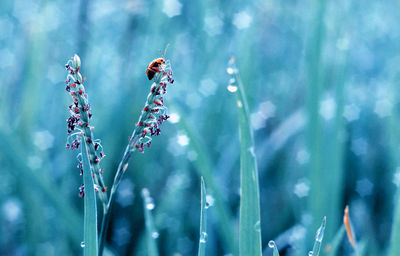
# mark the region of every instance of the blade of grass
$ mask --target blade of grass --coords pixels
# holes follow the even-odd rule
[[[271,240],[268,242],[268,247],[273,249],[273,256],[280,256],[279,252],[276,245],[275,241]]]
[[[149,192],[145,187],[142,191],[143,204],[144,208],[145,221],[146,231],[147,249],[148,251],[147,255],[152,256],[157,256],[159,255],[157,245],[155,241],[155,239],[157,239],[159,235],[155,228],[154,222],[153,219],[151,212],[154,208],[154,204]]]
[[[318,230],[317,230],[314,244],[312,252],[309,253],[309,256],[317,256],[319,255],[322,242],[326,225],[326,217],[324,217],[321,225]]]
[[[181,113],[184,111],[178,111],[178,109],[175,105],[169,104],[172,105],[172,109],[180,114],[180,118],[178,125],[186,134],[190,140],[189,147],[197,154],[197,158],[194,162],[195,167],[197,172],[200,177],[203,176],[205,181],[207,184],[209,192],[213,197],[215,199],[214,204],[217,220],[217,229],[224,245],[225,253],[232,253],[237,256],[237,244],[235,236],[234,224],[234,220],[228,206],[223,199],[222,193],[216,184],[212,171],[211,163],[207,154],[207,151],[202,143],[201,139],[195,133],[193,128],[189,124]]]
[[[345,230],[345,226],[343,225],[342,224],[339,230],[338,230],[331,243],[329,244],[327,256],[333,256],[337,255],[337,251],[339,247],[340,243],[342,240]]]
[[[207,209],[206,194],[206,190],[204,180],[202,176],[201,178],[201,207],[200,226],[200,236],[199,241],[198,256],[205,256],[205,252],[207,236],[206,226],[207,224]]]
[[[86,144],[87,139],[84,136],[84,142],[81,149],[82,155],[83,172],[84,186],[85,195],[84,196],[84,244],[81,245],[84,246],[84,256],[98,256],[98,245],[97,222],[97,215],[96,198],[92,173],[91,167]]]
[[[236,97],[236,103],[238,111],[240,148],[240,169],[241,191],[240,211],[239,222],[239,255],[242,256],[249,256],[247,255],[257,256],[262,254],[261,241],[260,211],[259,198],[259,190],[257,164],[254,149],[253,133],[250,124],[249,111],[243,85],[236,67],[234,58],[233,57],[229,63],[233,66],[228,68],[228,73],[232,75],[234,80],[231,79],[231,84],[228,90],[235,93]]]
[[[344,216],[343,221],[346,231],[348,239],[354,250],[356,251],[357,246],[356,243],[355,234],[354,234],[351,222],[349,215],[349,208],[347,205],[344,211]]]

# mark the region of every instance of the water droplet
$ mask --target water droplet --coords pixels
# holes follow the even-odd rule
[[[254,228],[256,232],[260,232],[261,230],[261,228],[260,221],[257,221],[254,226]]]
[[[270,248],[274,248],[275,246],[275,242],[272,240],[271,239],[268,243],[268,245]]]
[[[228,85],[227,88],[228,91],[232,93],[236,92],[238,88],[237,87],[237,86],[232,85]]]
[[[159,237],[159,233],[155,231],[153,232],[152,233],[152,238],[157,239]]]
[[[142,188],[142,195],[144,200],[146,204],[146,208],[149,210],[153,210],[155,207],[155,205],[153,199],[150,195],[150,191],[149,193],[148,189],[144,188],[143,190]]]
[[[200,243],[206,243],[208,235],[206,232],[202,232],[200,236]]]
[[[80,245],[82,249],[83,248],[85,247],[85,242],[83,240]]]
[[[313,251],[309,251],[308,256],[313,256]]]
[[[172,113],[171,112],[170,117],[168,120],[169,122],[174,123],[178,123],[180,119],[180,115],[177,113]]]
[[[234,79],[236,78],[231,78],[229,81],[230,84],[234,84],[236,80]]]
[[[213,195],[206,195],[206,200],[205,209],[207,209],[212,206],[213,206],[215,199],[211,196]]]
[[[233,74],[234,72],[233,68],[229,67],[228,67],[226,71],[227,71],[228,74]]]
[[[146,204],[146,208],[149,210],[153,210],[155,208],[155,204],[153,202],[149,202]]]

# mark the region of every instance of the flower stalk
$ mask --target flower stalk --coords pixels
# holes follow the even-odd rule
[[[110,197],[104,212],[99,239],[99,255],[102,255],[104,247],[105,238],[110,219],[110,215],[115,199],[116,192],[124,174],[128,167],[129,160],[133,152],[137,150],[143,154],[145,147],[150,147],[152,138],[150,137],[160,135],[161,133],[160,127],[163,122],[169,118],[169,117],[166,113],[163,96],[167,91],[167,85],[173,83],[172,72],[169,61],[164,64],[159,66],[159,72],[157,72],[153,79],[153,83],[140,116],[127,145],[123,156],[118,166],[110,192]]]
[[[90,112],[90,105],[88,101],[88,97],[83,84],[84,80],[80,72],[81,61],[78,55],[74,55],[67,63],[65,67],[68,72],[66,83],[66,91],[69,92],[73,100],[73,104],[69,106],[69,108],[71,115],[67,120],[69,136],[67,140],[67,149],[77,149],[82,141],[83,140],[87,148],[90,161],[90,166],[92,170],[95,184],[95,189],[103,205],[103,210],[105,210],[107,202],[108,201],[106,192],[107,188],[104,183],[102,175],[103,170],[100,167],[100,162],[104,155],[100,141],[94,139],[93,128],[90,124],[89,120],[91,119],[92,115]],[[77,167],[81,170],[81,176],[83,173],[81,156],[79,153],[78,157],[79,163]],[[82,198],[84,195],[84,186],[82,185],[79,189],[79,194]]]

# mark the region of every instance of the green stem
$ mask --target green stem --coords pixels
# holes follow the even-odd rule
[[[99,255],[101,256],[103,252],[104,248],[105,239],[109,224],[111,211],[114,204],[116,191],[121,181],[124,174],[128,167],[128,163],[132,154],[136,149],[136,145],[139,140],[144,128],[145,127],[137,125],[134,130],[132,134],[131,138],[126,148],[123,156],[118,166],[111,189],[110,197],[104,211],[100,233],[99,248]],[[154,79],[154,82],[151,87],[155,89],[151,91],[156,91],[160,88],[160,84],[163,74],[158,72]],[[157,95],[151,92],[150,92],[145,103],[145,107],[152,104],[155,100]],[[147,119],[149,115],[149,111],[142,111],[141,115],[138,123],[143,123]]]

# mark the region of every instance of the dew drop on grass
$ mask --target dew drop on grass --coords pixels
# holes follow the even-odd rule
[[[85,247],[85,242],[83,240],[80,245],[82,249],[83,248]]]
[[[275,242],[272,240],[271,239],[268,243],[268,245],[270,248],[274,248],[275,246]]]
[[[157,239],[159,237],[159,233],[155,231],[153,232],[152,233],[152,237],[153,239]]]
[[[228,67],[226,71],[227,71],[228,74],[233,74],[234,72],[233,68],[229,67]]]
[[[144,188],[143,190],[142,188],[142,194],[144,198],[146,204],[146,208],[151,211],[152,210],[156,207],[155,206],[153,198],[151,197],[149,192],[148,189]]]
[[[313,251],[309,251],[308,256],[313,256]]]
[[[208,235],[206,232],[202,232],[200,236],[200,243],[206,243]]]
[[[232,85],[228,85],[227,88],[228,91],[232,93],[236,92],[238,88],[237,87],[237,86]]]
[[[213,206],[215,199],[211,196],[213,195],[206,195],[206,200],[205,209],[207,209],[212,206]]]
[[[236,80],[234,79],[236,78],[230,78],[229,82],[230,84],[234,84]]]
[[[153,210],[155,208],[155,204],[153,202],[149,202],[146,204],[146,208],[149,210]]]

